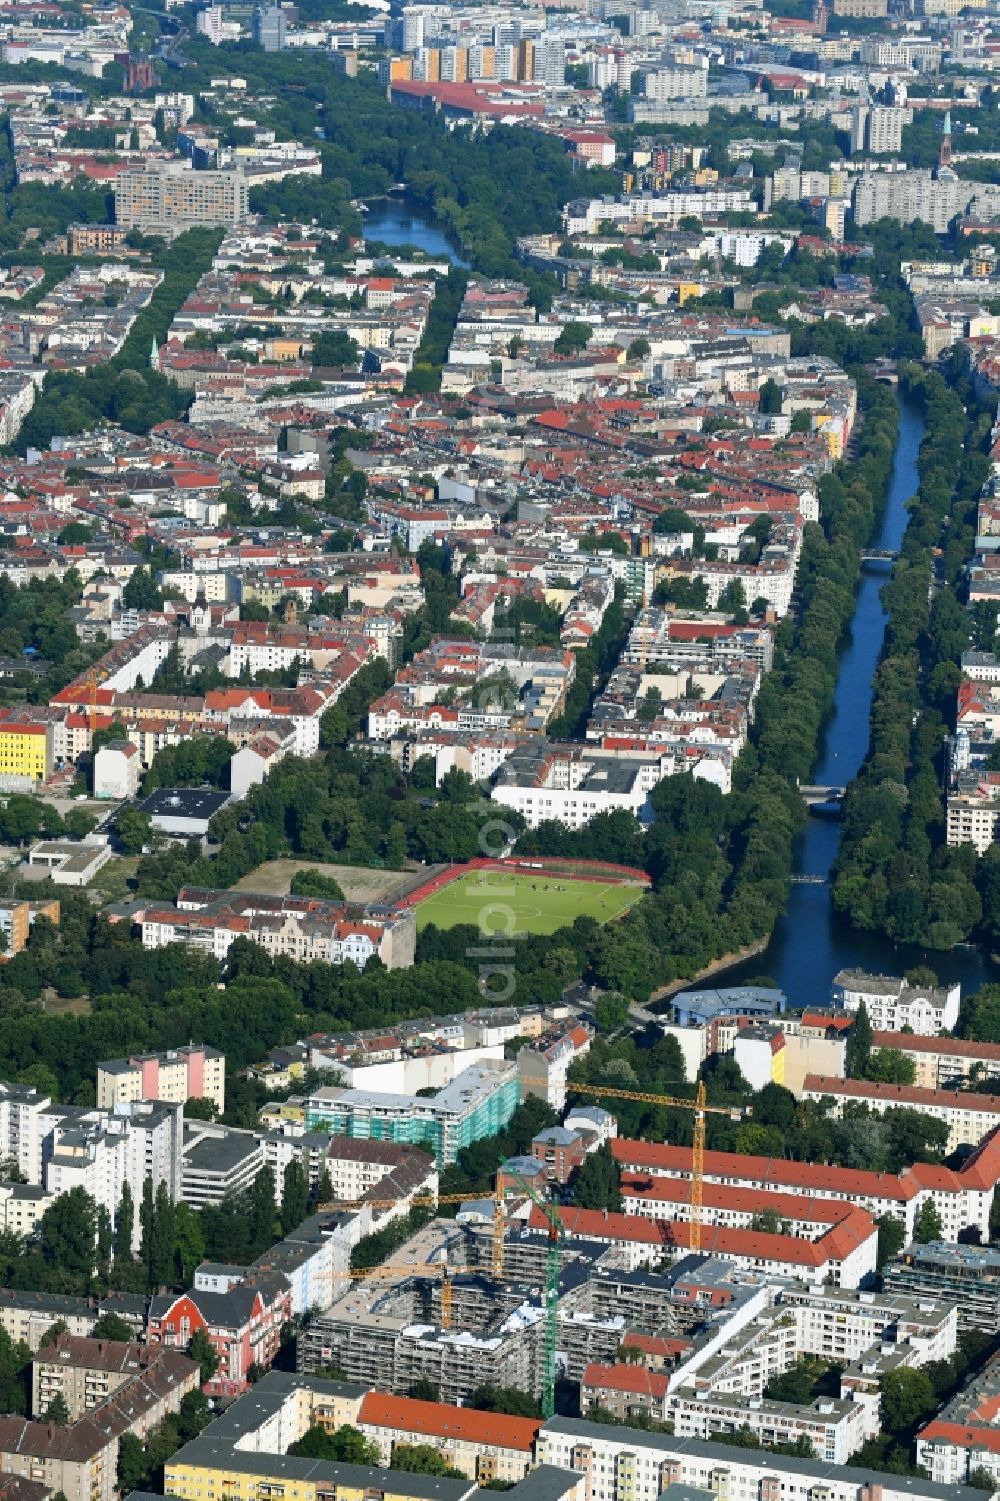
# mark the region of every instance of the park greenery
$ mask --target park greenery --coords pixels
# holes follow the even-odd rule
[[[842,837],[834,874],[834,907],[859,928],[882,932],[896,941],[946,949],[969,936],[982,921],[1000,927],[1000,893],[994,860],[977,861],[972,847],[948,848],[944,841],[943,757],[945,732],[952,722],[962,653],[969,648],[970,624],[965,605],[965,566],[972,550],[978,496],[987,472],[991,413],[978,410],[958,367],[951,373],[961,390],[953,389],[940,373],[905,364],[899,371],[907,395],[922,406],[926,427],[918,458],[919,487],[897,565],[882,592],[888,615],[883,652],[875,678],[869,752],[845,799]]]
[[[174,313],[208,267],[222,235],[218,230],[192,229],[151,253],[153,264],[165,274],[146,307],[140,312],[119,353],[106,362],[83,372],[49,371],[42,391],[24,422],[14,446],[22,454],[29,447],[46,448],[55,434],[74,435],[110,420],[136,433],[146,433],[158,423],[182,417],[190,403],[190,396],[150,365],[151,344],[164,341]]]

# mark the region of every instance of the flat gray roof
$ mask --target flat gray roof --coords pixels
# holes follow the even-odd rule
[[[375,1491],[417,1498],[421,1501],[464,1501],[476,1487],[473,1482],[398,1471],[380,1467],[320,1460],[263,1452],[245,1452],[209,1437],[206,1432],[186,1445],[166,1463],[166,1468],[186,1464],[256,1475],[281,1475],[291,1480],[319,1482],[364,1493]],[[969,1492],[970,1496],[980,1501],[980,1493]]]
[[[944,1484],[915,1477],[871,1471],[848,1465],[841,1466],[815,1459],[791,1458],[766,1450],[753,1450],[688,1438],[684,1438],[592,1422],[582,1419],[556,1417],[544,1423],[541,1433],[552,1433],[595,1441],[604,1440],[628,1447],[651,1448],[673,1455],[686,1454],[720,1463],[757,1463],[764,1469],[814,1477],[815,1481],[852,1482],[860,1488],[878,1485],[932,1501],[983,1501],[987,1493],[969,1486]]]

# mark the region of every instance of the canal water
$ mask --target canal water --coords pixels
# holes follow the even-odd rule
[[[393,246],[412,246],[432,256],[446,258],[455,265],[468,268],[469,264],[458,252],[444,232],[410,209],[402,198],[393,197],[374,200],[366,211],[363,221],[365,238]]]
[[[788,909],[777,924],[767,949],[755,958],[713,976],[712,985],[733,985],[756,975],[769,975],[786,994],[793,1007],[828,1003],[832,978],[844,966],[856,966],[871,972],[899,975],[918,964],[927,964],[944,980],[961,982],[963,995],[1000,976],[1000,970],[979,950],[928,951],[894,943],[880,935],[856,931],[835,917],[827,884],[797,884],[792,887]],[[857,772],[867,753],[873,677],[882,647],[886,617],[879,598],[885,575],[863,573],[849,637],[842,654],[833,712],[827,726],[812,781],[821,786],[844,786]],[[918,408],[901,396],[899,437],[883,521],[873,548],[897,552],[908,522],[907,502],[918,489],[917,457],[924,427]],[[839,848],[840,822],[812,816],[797,845],[795,867],[797,874],[827,877]]]

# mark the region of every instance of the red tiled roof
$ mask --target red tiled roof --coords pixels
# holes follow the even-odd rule
[[[358,1412],[358,1424],[401,1430],[405,1432],[441,1438],[460,1438],[470,1442],[531,1452],[542,1422],[537,1420],[397,1396],[373,1390],[364,1398]]]
[[[586,1366],[582,1384],[583,1388],[600,1389],[650,1397],[660,1400],[666,1395],[669,1381],[667,1374],[652,1371],[643,1366],[624,1363],[608,1366],[594,1363]]]

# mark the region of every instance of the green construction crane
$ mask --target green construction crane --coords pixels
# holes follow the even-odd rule
[[[541,1209],[549,1224],[549,1242],[546,1256],[543,1307],[542,1383],[541,1408],[543,1418],[547,1420],[554,1415],[555,1407],[556,1353],[557,1347],[559,1279],[560,1269],[559,1244],[563,1231],[563,1225],[553,1206],[545,1199],[515,1171],[508,1169],[503,1170],[516,1180],[534,1204]]]

